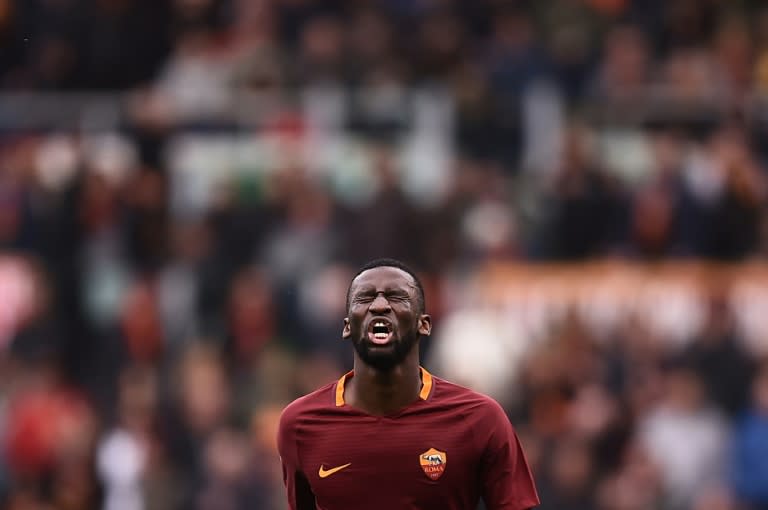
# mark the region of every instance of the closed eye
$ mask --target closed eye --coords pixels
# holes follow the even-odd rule
[[[357,295],[352,299],[352,303],[357,304],[364,304],[372,302],[378,294],[372,294],[362,293]],[[402,302],[406,302],[410,300],[410,296],[406,294],[384,294],[386,301]]]

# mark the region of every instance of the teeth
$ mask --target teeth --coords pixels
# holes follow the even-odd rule
[[[378,322],[374,324],[374,326],[379,327],[385,327],[385,324],[382,322]]]
[[[388,335],[388,333],[377,333],[373,335],[375,336],[374,337],[378,339],[386,339]]]

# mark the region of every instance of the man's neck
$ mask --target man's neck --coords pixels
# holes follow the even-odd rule
[[[382,416],[396,412],[417,400],[421,389],[421,374],[417,352],[415,356],[410,356],[401,364],[389,371],[380,371],[366,364],[356,357],[354,363],[354,376],[349,382],[345,391],[345,399],[349,405],[370,414]]]

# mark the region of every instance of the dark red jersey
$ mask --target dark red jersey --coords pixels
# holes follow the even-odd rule
[[[405,510],[414,509],[475,510],[481,497],[489,510],[524,510],[537,506],[539,502],[533,479],[517,437],[502,407],[490,398],[431,375],[422,368],[422,389],[418,400],[392,415],[373,416],[347,405],[344,400],[344,382],[353,376],[352,371],[339,380],[295,401],[284,410],[281,418],[278,441],[290,506],[294,510]]]

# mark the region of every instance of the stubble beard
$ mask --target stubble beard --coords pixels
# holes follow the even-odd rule
[[[386,350],[380,350],[372,346],[367,337],[362,337],[352,343],[360,359],[366,364],[377,370],[384,372],[390,371],[403,362],[416,346],[421,336],[415,329],[399,339],[393,341],[392,349]]]

